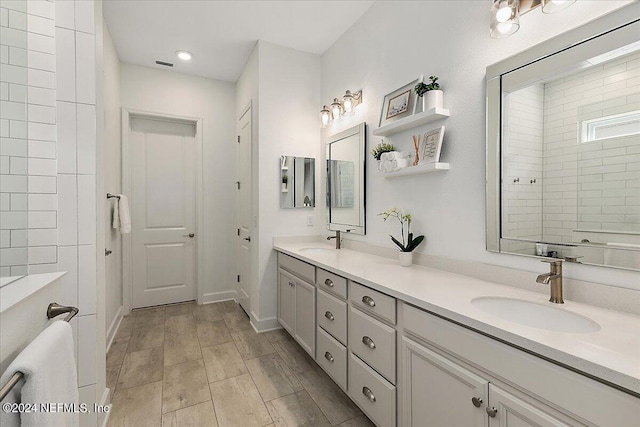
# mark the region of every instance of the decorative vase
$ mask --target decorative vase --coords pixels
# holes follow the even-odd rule
[[[432,90],[425,93],[423,97],[423,112],[428,110],[432,108],[443,108],[443,90]]]
[[[413,259],[413,252],[401,252],[403,251],[399,252],[399,257],[400,265],[404,267],[408,267],[412,265]]]

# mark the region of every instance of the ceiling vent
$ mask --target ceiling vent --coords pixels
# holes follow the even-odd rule
[[[169,67],[173,67],[174,64],[168,62],[160,61],[156,60],[155,63],[158,65]]]

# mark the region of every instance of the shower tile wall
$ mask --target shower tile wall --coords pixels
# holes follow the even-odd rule
[[[57,271],[57,203],[55,107],[56,62],[54,36],[54,23],[55,7],[51,1],[0,1],[0,221],[0,276],[10,276]]]
[[[640,224],[640,140],[638,136],[582,143],[578,139],[580,121],[618,114],[640,109],[640,52],[631,56],[593,67],[586,71],[545,84],[544,157],[544,239],[551,241],[571,242],[573,229],[629,231],[640,232]]]
[[[505,118],[505,143],[503,180],[503,235],[507,237],[534,240],[542,240],[542,202],[543,116],[544,88],[542,84],[530,86],[512,93],[507,97],[509,115]],[[531,248],[530,244],[509,241],[509,251],[523,251]]]

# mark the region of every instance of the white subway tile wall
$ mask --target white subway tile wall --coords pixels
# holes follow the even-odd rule
[[[93,0],[14,0],[0,0],[0,276],[64,271],[62,303],[80,307],[79,316],[71,322],[75,336],[79,389],[82,402],[96,402],[96,179],[96,87],[95,5]],[[81,415],[81,425],[95,425],[95,415]]]
[[[507,238],[524,239],[538,241],[542,239],[542,180],[543,156],[544,85],[536,84],[512,93],[506,98],[508,114],[504,122],[504,136],[502,201],[503,236]],[[509,250],[517,252],[531,250],[532,245],[523,243],[511,242]]]
[[[573,242],[572,230],[602,230],[640,233],[640,135],[582,143],[580,137],[582,121],[640,110],[640,53],[634,53],[610,62],[594,66],[585,71],[545,84],[544,157],[544,238],[551,241]]]
[[[0,1],[0,231],[2,235],[2,253],[0,257],[0,276],[15,276],[31,272],[56,271],[57,262],[57,186],[55,146],[56,130],[55,88],[56,84],[55,29],[55,6],[51,1]]]

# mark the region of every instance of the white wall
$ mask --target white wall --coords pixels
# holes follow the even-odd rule
[[[235,158],[236,154],[235,129],[235,84],[145,67],[122,63],[120,71],[120,97],[122,107],[149,112],[172,115],[202,118],[203,130],[203,141],[204,235],[198,237],[204,240],[204,301],[228,299],[236,284],[235,251],[228,248],[235,248],[236,227],[235,210]]]
[[[121,119],[120,96],[120,61],[107,26],[103,22],[103,34],[104,38],[103,51],[103,103],[104,109],[103,152],[104,186],[106,191],[115,194],[121,193]],[[122,241],[120,233],[111,227],[114,201],[105,199],[104,207],[105,223],[104,231],[106,238],[105,244],[106,248],[112,251],[111,255],[105,258],[106,267],[105,288],[105,317],[108,337],[115,332],[115,328],[119,319],[118,315],[123,303],[122,296]]]
[[[388,237],[389,229],[376,214],[392,206],[406,208],[414,217],[412,231],[426,234],[426,243],[419,248],[420,252],[465,260],[524,269],[530,271],[542,271],[546,268],[536,260],[486,252],[485,246],[485,68],[490,65],[562,32],[591,20],[628,2],[608,1],[577,2],[570,8],[555,15],[543,15],[538,9],[522,17],[520,31],[507,39],[497,40],[489,38],[489,1],[431,1],[427,2],[378,2],[322,56],[322,100],[329,100],[345,91],[363,89],[365,105],[349,120],[328,130],[325,135],[337,132],[360,121],[366,121],[372,129],[377,127],[383,95],[422,75],[438,75],[445,94],[445,106],[451,110],[451,117],[442,123],[446,126],[443,161],[451,163],[451,170],[435,174],[411,176],[394,180],[385,180],[377,171],[370,155],[367,159],[367,234],[364,238],[348,237],[384,246],[391,245]],[[634,288],[638,288],[638,273],[584,266],[571,265],[564,268],[568,277]],[[411,135],[438,126],[439,122],[393,136],[389,140],[401,149],[410,149]],[[380,138],[372,138],[369,131],[368,148],[378,143]],[[426,17],[422,21],[411,17]]]
[[[316,158],[316,181],[320,176],[320,134],[317,119],[320,100],[320,56],[314,55],[259,40],[253,51],[237,83],[237,119],[251,101],[253,106],[253,199],[254,231],[252,238],[252,257],[251,306],[251,320],[256,329],[263,330],[277,327],[277,290],[276,255],[272,248],[273,236],[315,234],[315,226],[307,226],[307,217],[312,215],[315,223],[319,209],[280,209],[281,176],[280,155],[286,155]],[[316,200],[323,200],[320,193],[316,193]]]

